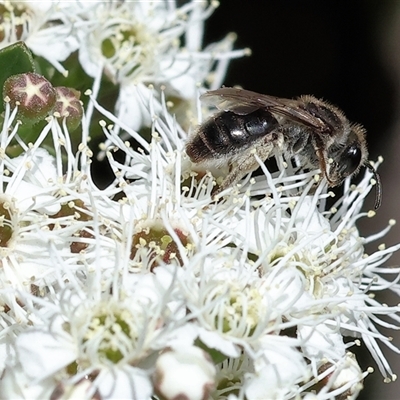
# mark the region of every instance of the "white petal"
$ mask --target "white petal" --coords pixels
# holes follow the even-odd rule
[[[142,126],[151,124],[148,110],[143,99],[149,99],[151,92],[149,89],[140,84],[136,85],[130,84],[132,85],[123,85],[121,88],[116,106],[116,114],[122,122],[132,129],[137,131]]]
[[[42,380],[40,383],[32,383],[31,377],[27,376],[24,370],[18,365],[7,368],[1,378],[0,391],[0,398],[5,400],[6,399],[49,399],[55,387],[55,383],[53,379]]]
[[[122,367],[124,368],[116,368],[107,372],[102,372],[98,380],[98,389],[102,398],[107,399],[149,399],[152,394],[153,390],[151,382],[146,372],[138,368],[127,366]]]
[[[304,353],[307,357],[321,359],[327,356],[329,356],[334,359],[339,359],[345,354],[346,350],[342,335],[338,332],[337,328],[332,328],[325,324],[321,323],[310,326],[301,324],[298,325],[297,330],[299,339],[304,341],[303,349]]]
[[[277,341],[275,344],[274,337],[266,337],[261,341],[265,349],[260,357],[255,362],[255,368],[256,372],[254,375],[250,374],[246,392],[247,397],[253,399],[284,398],[290,391],[295,389],[298,382],[307,378],[308,374],[306,363],[301,353],[294,348]]]
[[[79,44],[76,38],[71,35],[71,27],[67,26],[55,26],[40,30],[37,32],[27,40],[27,45],[36,55],[41,56],[50,62],[57,61],[63,61],[73,52],[78,49]]]
[[[75,360],[78,354],[76,346],[71,342],[66,339],[65,335],[60,336],[39,331],[31,331],[21,334],[17,339],[16,344],[17,354],[19,361],[23,367],[25,373],[30,377],[36,379],[43,379],[55,373]]]

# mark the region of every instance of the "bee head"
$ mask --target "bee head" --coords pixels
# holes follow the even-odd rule
[[[367,167],[373,174],[377,186],[376,190],[375,209],[380,208],[382,193],[380,177],[370,162],[367,160],[368,156],[368,152],[365,139],[365,130],[361,125],[355,124],[350,127],[350,132],[347,138],[346,142],[328,152],[328,168],[325,167],[325,174],[330,186],[336,186],[340,184],[349,176],[357,174],[362,166]]]

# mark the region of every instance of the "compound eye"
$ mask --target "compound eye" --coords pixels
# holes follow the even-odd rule
[[[353,144],[345,149],[343,153],[341,154],[340,159],[339,167],[342,177],[346,177],[350,175],[356,171],[360,165],[362,157],[361,149],[358,144]]]

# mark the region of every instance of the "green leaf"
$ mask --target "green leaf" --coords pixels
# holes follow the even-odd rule
[[[199,339],[197,337],[194,344],[198,347],[207,352],[210,356],[214,363],[214,364],[218,364],[222,362],[228,358],[226,355],[216,349],[210,348]]]
[[[0,50],[0,84],[1,94],[4,83],[10,76],[22,73],[31,72],[35,72],[34,62],[32,55],[30,51],[24,42],[17,42]],[[0,103],[0,112],[4,111],[4,105],[2,101]]]

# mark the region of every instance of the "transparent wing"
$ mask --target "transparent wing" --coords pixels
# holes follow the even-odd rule
[[[240,115],[246,115],[260,108],[268,110],[269,112],[284,116],[294,121],[313,128],[324,130],[325,124],[321,119],[314,116],[306,110],[300,107],[300,102],[296,100],[275,97],[261,94],[248,90],[225,87],[219,89],[207,92],[201,96],[201,100],[210,105],[214,105],[219,109],[225,111],[231,111]]]

